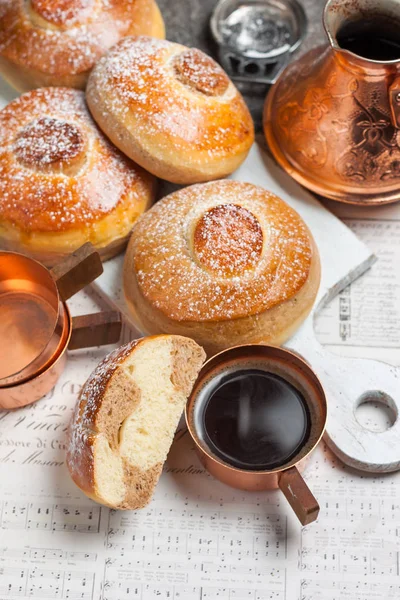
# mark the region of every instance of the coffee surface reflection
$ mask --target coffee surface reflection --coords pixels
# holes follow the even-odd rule
[[[222,372],[210,380],[202,389],[201,410],[197,413],[198,431],[202,432],[203,441],[217,457],[236,468],[244,470],[269,470],[277,468],[287,463],[294,458],[308,439],[310,434],[310,417],[307,405],[300,392],[292,385],[278,375],[256,369],[248,369],[234,372]]]
[[[399,30],[400,24],[397,22],[391,22],[378,16],[371,17],[360,20],[354,20],[343,24],[337,35],[337,42],[342,49],[348,50],[359,56],[370,60],[381,61],[400,60],[400,35]]]

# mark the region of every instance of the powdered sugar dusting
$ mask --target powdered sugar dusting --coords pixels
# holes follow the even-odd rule
[[[44,117],[30,123],[24,128],[20,132],[17,136],[13,149],[19,160],[27,164],[36,166],[49,165],[58,161],[67,162],[84,151],[84,139],[81,132],[75,125],[71,124],[64,120],[57,120],[53,118]]]
[[[261,256],[263,241],[263,236],[261,226],[253,214],[241,206],[230,204],[224,204],[215,207],[206,212],[197,224],[194,233],[194,248],[201,265],[219,274],[238,275],[249,269],[255,268]]]
[[[208,57],[198,50],[194,51],[175,43],[144,37],[123,39],[105,56],[97,63],[89,78],[88,91],[91,106],[97,104],[96,113],[105,117],[110,114],[128,129],[131,135],[139,139],[141,144],[152,154],[156,154],[158,158],[171,157],[171,145],[176,154],[182,152],[183,161],[189,156],[192,164],[196,162],[203,165],[212,160],[218,160],[245,151],[251,145],[253,138],[253,126],[251,118],[243,99],[223,71]],[[217,92],[222,94],[216,98]]]
[[[121,219],[130,219],[132,214],[137,215],[143,202],[143,195],[148,195],[148,184],[142,179],[141,170],[118,152],[99,131],[88,112],[82,92],[64,88],[42,88],[23,95],[0,111],[0,221],[12,224],[24,233],[43,231],[63,231],[98,221],[118,207],[121,212]],[[58,163],[73,160],[73,171],[63,172]],[[85,151],[80,153],[82,140],[85,140]],[[53,160],[59,161],[53,167]]]
[[[0,52],[10,61],[25,68],[37,69],[40,73],[61,76],[83,73],[90,70],[98,59],[113,45],[124,36],[142,33],[153,33],[153,6],[149,2],[144,5],[136,0],[68,0],[34,0],[30,13],[28,9],[29,3],[24,0],[0,0]],[[35,14],[49,22],[49,28],[38,25],[35,20]]]
[[[248,184],[231,181],[221,181],[189,187],[179,191],[162,200],[141,218],[134,228],[130,247],[140,290],[150,303],[171,319],[179,321],[217,321],[257,314],[294,296],[302,287],[308,278],[312,257],[312,246],[309,233],[304,223],[297,213],[277,197],[261,188]],[[219,208],[211,214],[211,223],[205,225],[207,256],[206,266],[196,257],[195,237],[198,225],[214,206]],[[251,221],[255,232],[247,234],[243,245],[236,235],[231,234],[235,212],[242,209],[251,213],[247,226]],[[222,246],[224,258],[230,253],[238,258],[239,265],[233,260],[227,265],[223,258],[217,258],[217,247]],[[238,274],[228,266],[238,267],[245,254],[248,268]],[[210,247],[218,231],[222,233],[223,240],[216,243],[215,261]],[[258,225],[262,231],[263,243],[261,252]],[[223,205],[234,205],[239,208],[220,209]]]
[[[94,0],[30,0],[32,9],[46,20],[55,25],[71,25],[76,22],[84,16],[87,16],[87,11],[94,8]]]
[[[198,49],[190,49],[178,55],[174,62],[174,66],[178,76],[183,82],[202,93],[212,96],[222,95],[227,91],[230,81],[227,75],[217,63]]]

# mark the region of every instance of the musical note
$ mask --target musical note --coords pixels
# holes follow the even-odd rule
[[[28,572],[26,569],[15,568],[11,567],[0,567],[0,594],[7,596],[14,596],[23,597],[25,594],[27,582]]]
[[[319,521],[301,529],[280,492],[246,492],[229,488],[204,475],[163,472],[151,503],[144,510],[132,511],[109,510],[86,499],[60,469],[31,465],[15,479],[10,464],[0,464],[0,547],[0,600],[155,600],[387,600],[400,600],[399,564],[400,514],[400,474],[383,477],[361,477],[347,470],[321,445],[310,459],[305,475],[321,506]],[[20,411],[15,420],[12,413],[6,420],[7,428],[0,429],[0,442],[18,420],[39,411],[44,404],[59,405],[60,399],[56,391],[52,399]],[[197,460],[186,435],[179,443],[187,445],[176,459],[184,464]],[[71,397],[66,412],[65,429],[76,399]],[[62,447],[66,442],[60,432],[57,443]],[[87,359],[79,356],[75,364]],[[64,448],[59,459],[64,460]]]
[[[25,503],[27,504],[19,504],[4,502],[0,524],[2,529],[34,529],[58,531],[75,531],[91,533],[97,533],[99,530],[101,507],[92,508],[63,505],[43,504]]]
[[[52,531],[77,531],[81,533],[98,533],[100,524],[101,506],[92,508],[66,505],[55,505],[53,510],[52,525]]]
[[[27,504],[20,504],[8,502],[4,502],[2,507],[1,526],[2,529],[22,529],[26,527],[28,508]]]

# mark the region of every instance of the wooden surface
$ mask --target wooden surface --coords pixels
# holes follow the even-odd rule
[[[66,301],[93,281],[103,272],[103,269],[99,253],[94,248],[91,243],[88,242],[78,249],[65,259],[51,269],[51,273],[56,283],[60,297],[64,301]]]
[[[306,483],[295,466],[282,472],[279,479],[279,488],[283,493],[302,525],[305,526],[316,520],[318,516],[320,508],[316,499],[308,487]]]
[[[111,344],[118,343],[120,339],[122,326],[121,314],[117,311],[104,311],[97,313],[77,316],[72,318],[72,332],[68,348],[70,350],[95,347]]]

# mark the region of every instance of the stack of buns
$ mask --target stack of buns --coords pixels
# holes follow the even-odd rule
[[[177,183],[192,183],[220,178],[232,173],[244,160],[254,140],[253,122],[242,97],[220,66],[201,51],[165,41],[162,17],[154,0],[15,0],[0,0],[0,73],[19,90],[30,90],[0,112],[0,238],[0,249],[19,251],[50,265],[90,240],[106,260],[122,250],[137,217],[154,201],[155,176]],[[71,88],[85,88],[88,79],[86,95]]]
[[[318,290],[320,271],[318,250],[302,218],[280,199],[257,186],[223,180],[243,163],[254,141],[254,124],[243,98],[221,67],[204,52],[165,40],[164,23],[155,0],[0,0],[0,73],[16,89],[25,93],[0,112],[0,248],[25,253],[50,266],[89,240],[106,260],[121,251],[132,234],[125,260],[124,285],[127,302],[143,332],[157,335],[117,349],[100,364],[83,387],[70,428],[67,462],[73,481],[91,498],[112,508],[137,509],[148,503],[161,472],[177,423],[206,354],[213,354],[232,345],[267,342],[280,344],[291,335],[310,311]],[[174,193],[153,206],[157,176],[175,184],[197,184]]]

